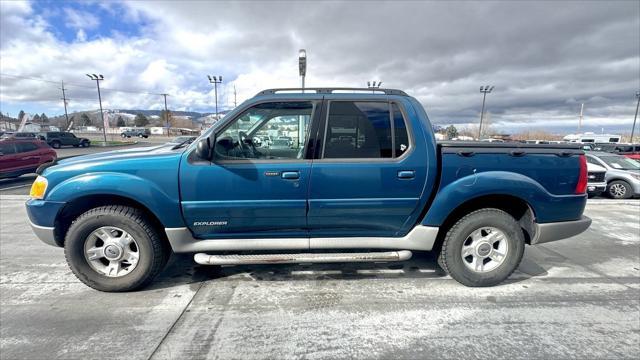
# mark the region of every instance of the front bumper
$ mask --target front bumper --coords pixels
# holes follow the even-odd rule
[[[607,185],[606,181],[601,183],[588,183],[587,186],[587,192],[590,194],[598,194],[604,192],[606,189]]]
[[[28,215],[30,224],[37,237],[48,245],[61,246],[61,242],[56,241],[55,234],[55,220],[58,214],[66,203],[60,202],[48,201],[35,199],[31,199],[26,202],[27,215]]]
[[[60,245],[56,242],[54,232],[54,227],[46,227],[37,225],[30,221],[31,228],[38,238],[46,244],[49,245],[59,247]]]
[[[531,245],[540,244],[563,239],[578,235],[588,229],[592,221],[589,217],[582,216],[581,219],[573,221],[557,222],[549,223],[535,224],[535,234],[531,241]]]

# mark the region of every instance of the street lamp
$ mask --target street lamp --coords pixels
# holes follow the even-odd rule
[[[217,84],[222,83],[222,77],[220,76],[213,76],[207,75],[208,78],[210,83],[214,84],[215,100],[215,104],[216,122],[218,119],[218,111],[217,92]]]
[[[305,80],[307,63],[306,49],[300,49],[299,52],[299,74],[301,78],[301,87],[304,93],[305,84]]]
[[[382,83],[381,81],[378,81],[376,85],[376,81],[372,81],[372,82],[367,81],[367,88],[372,89],[372,93],[375,93],[375,89],[379,89]]]
[[[482,126],[486,97],[487,93],[491,93],[494,88],[494,86],[490,86],[486,85],[488,86],[481,86],[480,88],[480,92],[483,93],[483,100],[481,114],[480,122],[479,126],[478,139],[482,138],[481,137],[482,131]]]
[[[640,91],[637,91],[635,94],[638,100],[637,101],[636,111],[635,113],[633,125],[631,134],[630,143],[633,143],[634,132],[637,118],[638,116],[638,112],[640,105]]]
[[[106,128],[104,120],[104,115],[101,102],[101,96],[99,82],[100,81],[104,80],[104,76],[100,74],[99,75],[93,74],[86,74],[90,79],[96,81],[98,93],[100,107],[101,121],[102,119],[103,129],[103,137],[105,144],[106,142]]]

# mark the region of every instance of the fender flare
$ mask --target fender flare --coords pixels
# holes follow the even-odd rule
[[[95,173],[82,174],[68,179],[54,186],[46,197],[46,201],[69,202],[79,198],[94,195],[113,195],[131,199],[143,205],[158,218],[164,227],[183,227],[184,223],[181,212],[179,199],[174,199],[165,192],[155,183],[131,174],[108,172],[97,172]]]
[[[521,174],[503,171],[487,171],[468,175],[446,185],[439,190],[425,217],[421,221],[422,225],[429,226],[441,226],[449,215],[462,204],[480,197],[494,195],[506,195],[521,199],[532,209],[537,222],[543,222],[564,221],[559,219],[563,217],[562,212],[566,207],[574,207],[580,210],[580,215],[586,203],[586,196],[576,195],[554,195],[550,193],[540,184],[531,178]],[[568,214],[564,217],[574,218],[574,214]],[[559,209],[553,209],[558,205]],[[490,207],[491,203],[486,205]]]

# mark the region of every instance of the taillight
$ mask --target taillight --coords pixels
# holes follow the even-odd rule
[[[587,168],[587,164],[586,157],[584,154],[579,156],[579,166],[580,164],[579,176],[575,191],[576,194],[583,194],[586,192],[588,179]]]

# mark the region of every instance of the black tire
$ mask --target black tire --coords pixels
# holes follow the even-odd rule
[[[61,143],[58,141],[52,141],[50,145],[51,145],[51,147],[55,149],[59,149],[61,147]]]
[[[523,233],[517,221],[511,216],[502,210],[490,208],[475,211],[465,216],[449,229],[443,243],[439,261],[444,270],[457,281],[464,285],[472,287],[481,287],[497,285],[509,277],[519,265],[523,257],[525,242]],[[505,258],[495,269],[485,272],[477,272],[467,267],[461,253],[463,244],[467,241],[471,233],[483,227],[493,227],[504,233],[508,248]]]
[[[630,185],[626,181],[620,180],[616,180],[609,183],[607,187],[607,195],[614,199],[630,199],[633,195],[633,191]]]
[[[89,147],[90,145],[91,144],[87,141],[82,141],[82,143],[80,145],[83,147]]]
[[[74,220],[67,233],[64,246],[66,260],[75,276],[86,285],[100,291],[111,292],[120,292],[136,290],[150,283],[155,276],[159,274],[166,264],[170,255],[170,249],[141,211],[131,207],[116,205],[110,205],[92,209],[84,213]],[[133,236],[138,246],[139,258],[137,265],[131,272],[120,277],[108,277],[98,272],[91,267],[85,257],[84,252],[85,243],[92,232],[103,226],[113,226],[123,229]]]

